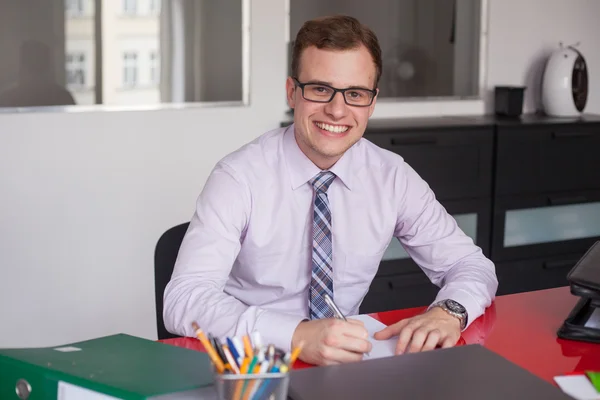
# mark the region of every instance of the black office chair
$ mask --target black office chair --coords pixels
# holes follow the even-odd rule
[[[158,340],[179,337],[172,334],[166,330],[163,319],[163,296],[166,287],[171,278],[174,267],[181,244],[189,225],[189,221],[171,228],[164,233],[159,239],[156,246],[154,259],[155,263],[154,273],[155,279],[155,293],[156,313]]]

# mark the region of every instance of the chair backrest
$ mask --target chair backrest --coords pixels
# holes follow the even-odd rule
[[[158,340],[177,337],[166,330],[163,318],[163,296],[166,287],[171,278],[181,244],[189,225],[189,221],[171,228],[162,234],[157,243],[155,250],[154,260],[155,264],[154,268],[156,315]]]

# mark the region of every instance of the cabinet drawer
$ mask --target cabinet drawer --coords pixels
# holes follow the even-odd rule
[[[583,255],[585,252],[550,258],[527,260],[503,263],[496,263],[496,273],[498,278],[499,284],[497,295],[501,295],[553,288],[568,285],[567,275],[572,268]]]
[[[493,260],[498,262],[541,257],[550,257],[582,252],[586,250],[600,238],[600,191],[576,191],[563,194],[547,194],[505,197],[497,198],[494,205],[491,255]]]
[[[570,124],[568,125],[516,127],[499,126],[497,140],[496,195],[506,195],[560,191],[600,189],[600,158],[597,153],[600,148],[600,124]]]
[[[439,289],[437,286],[433,285],[422,271],[392,276],[376,277],[371,284],[370,288],[361,305],[360,309],[360,313],[369,313],[378,312],[422,306],[431,304],[435,298]]]
[[[365,138],[378,146],[399,154],[428,183],[435,193],[438,199],[445,199],[472,198],[489,196],[492,188],[491,179],[492,161],[493,129],[479,128],[480,129],[463,131],[452,129],[397,132],[387,132],[383,133],[369,132],[365,134]]]

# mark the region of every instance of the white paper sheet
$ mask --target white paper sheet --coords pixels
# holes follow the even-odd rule
[[[364,360],[380,358],[392,356],[394,355],[398,337],[395,336],[387,340],[378,340],[373,337],[375,333],[384,329],[386,325],[367,315],[358,315],[356,316],[349,316],[348,319],[353,319],[362,321],[369,333],[369,339],[372,344],[372,349],[369,355],[365,354],[363,358]]]
[[[587,328],[591,328],[600,329],[600,309],[595,309],[594,311],[584,325]]]
[[[577,400],[600,400],[600,395],[586,376],[580,375],[575,375],[571,376],[558,376],[553,378],[563,392]]]

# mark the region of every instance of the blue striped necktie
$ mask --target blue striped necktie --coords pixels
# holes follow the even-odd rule
[[[313,177],[310,182],[315,190],[313,214],[313,235],[312,258],[312,269],[311,282],[309,292],[309,309],[310,319],[332,318],[334,315],[333,311],[329,308],[323,297],[326,293],[333,299],[332,249],[331,226],[331,216],[327,192],[330,185],[336,177],[332,172],[322,172]]]

